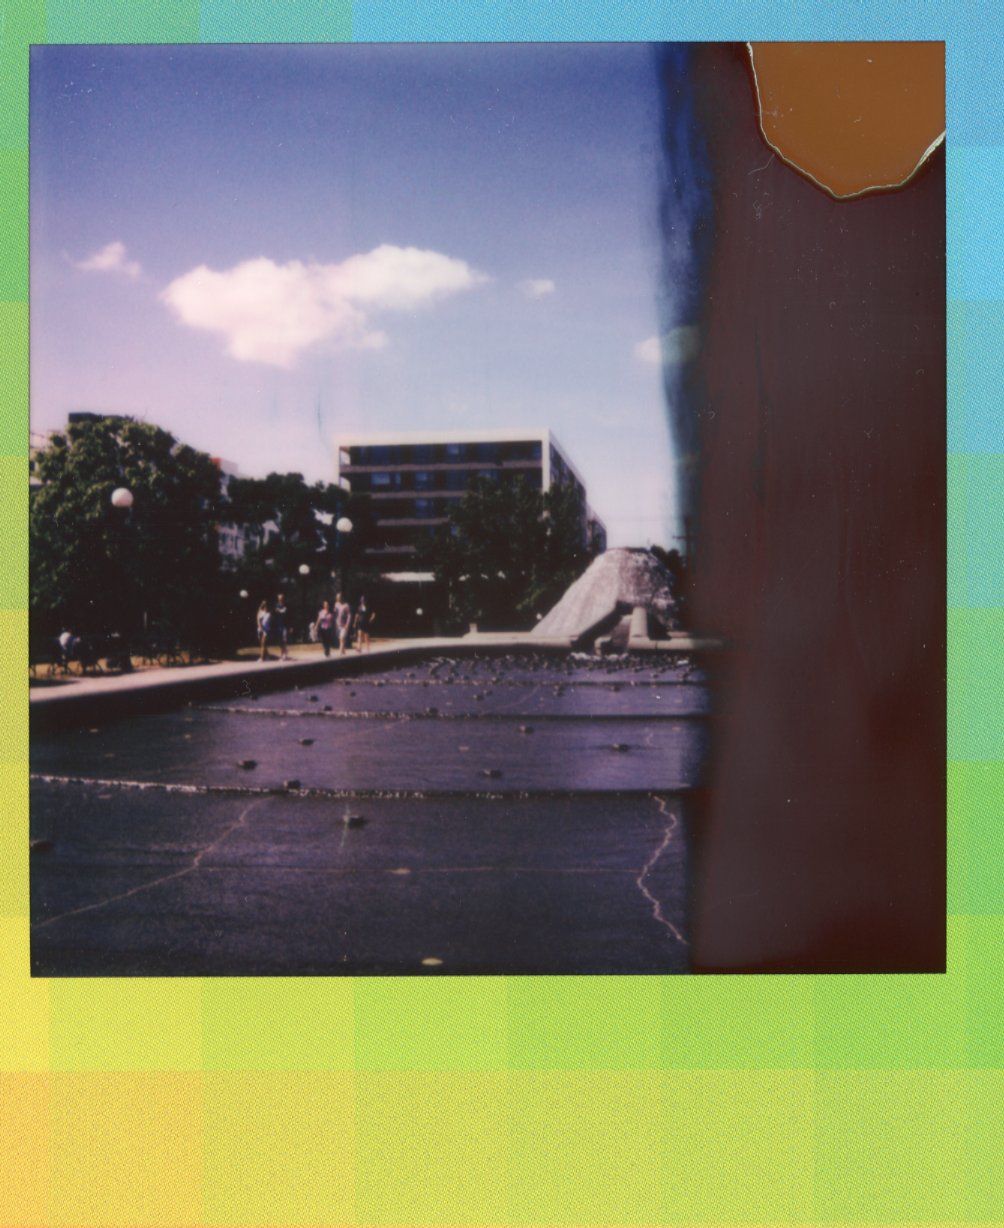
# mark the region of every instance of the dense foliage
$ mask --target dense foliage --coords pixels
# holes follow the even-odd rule
[[[136,634],[143,626],[168,628],[191,644],[202,645],[219,622],[219,558],[215,526],[220,500],[219,470],[209,457],[181,444],[163,429],[118,416],[71,424],[64,433],[55,435],[33,461],[34,488],[30,508],[30,603],[34,633],[51,635],[68,625],[79,632]],[[118,486],[130,489],[135,502],[128,511],[112,507],[111,494]]]
[[[294,577],[304,563],[315,573],[329,575],[333,571],[353,566],[358,560],[361,541],[365,539],[369,511],[364,500],[354,499],[338,486],[320,482],[308,485],[301,474],[272,474],[264,478],[231,478],[227,486],[228,518],[236,524],[267,527],[261,541],[249,553],[248,564],[260,563],[278,577]],[[344,515],[350,519],[354,529],[348,535],[337,531],[337,521]]]
[[[593,558],[584,541],[582,503],[571,486],[556,486],[544,494],[521,479],[510,485],[483,478],[473,485],[451,512],[449,522],[434,540],[429,560],[437,579],[446,584],[450,610],[456,628],[473,621],[483,628],[526,628],[551,607]]]
[[[219,467],[209,456],[179,443],[163,429],[120,416],[72,423],[34,457],[30,528],[30,593],[33,637],[51,638],[67,626],[81,635],[119,632],[135,644],[141,636],[158,637],[197,651],[219,653],[253,641],[256,604],[284,590],[295,613],[332,594],[339,575],[356,562],[369,519],[367,505],[332,484],[308,484],[300,474],[273,474],[261,479],[229,478],[224,485]],[[242,558],[220,556],[219,525],[238,525],[245,531],[248,548]],[[112,507],[111,495],[118,486],[130,490],[134,502],[128,510]],[[352,534],[339,533],[335,525],[343,514],[353,520]],[[304,563],[311,569],[306,579],[298,571]]]

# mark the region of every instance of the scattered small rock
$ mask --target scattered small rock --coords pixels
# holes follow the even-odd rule
[[[425,711],[427,715],[433,716],[438,715],[439,711],[438,707],[434,706],[428,706]]]
[[[532,734],[534,731],[534,727],[530,725],[522,724],[518,727],[520,734]]]
[[[344,824],[348,827],[358,828],[364,825],[367,821],[365,817],[359,814],[346,814],[343,819]]]
[[[333,710],[332,705],[328,704],[323,705],[323,711],[327,712],[331,712]]]
[[[238,762],[238,766],[243,769],[248,770],[254,769],[257,765],[257,761],[253,759],[243,759]]]
[[[309,702],[317,702],[319,697],[315,694],[311,694],[307,697]]]
[[[295,778],[284,780],[283,785],[284,789],[289,790],[299,790],[301,787],[301,783],[299,779]]]
[[[489,778],[499,778],[502,774],[501,770],[497,768],[485,768],[480,771],[482,775]]]
[[[52,851],[54,847],[53,841],[46,839],[35,839],[30,842],[30,854],[36,854],[47,853]]]
[[[618,752],[627,752],[630,748],[628,744],[624,743],[615,743],[611,745],[611,750]]]
[[[300,745],[306,746],[310,746],[314,744],[314,738],[300,738],[299,741]]]

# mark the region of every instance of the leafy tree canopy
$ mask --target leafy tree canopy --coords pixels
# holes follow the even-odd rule
[[[49,634],[68,624],[79,630],[135,632],[144,622],[161,623],[195,639],[202,619],[198,603],[209,604],[220,562],[215,529],[220,503],[220,472],[209,457],[179,443],[163,429],[121,416],[71,424],[64,433],[54,435],[33,461],[33,476],[38,484],[33,491],[29,519],[31,570],[30,597],[34,628]],[[133,506],[128,511],[112,507],[111,496],[116,487],[125,487],[133,494]]]
[[[273,473],[264,478],[230,478],[228,485],[228,519],[237,524],[266,528],[266,534],[248,562],[249,567],[264,566],[278,577],[296,575],[301,564],[309,565],[312,572],[329,573],[332,569],[351,566],[358,557],[367,534],[370,517],[367,500],[351,496],[337,485],[320,482],[309,485],[299,473]],[[343,515],[353,523],[351,534],[338,532],[337,523]]]
[[[486,477],[477,481],[452,510],[448,523],[435,539],[428,557],[438,580],[445,582],[456,622],[475,621],[481,625],[508,628],[526,627],[554,604],[594,557],[584,542],[582,501],[571,486],[556,486],[544,494],[521,479],[510,485]]]

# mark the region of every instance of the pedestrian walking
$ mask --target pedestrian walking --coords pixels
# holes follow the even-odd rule
[[[337,593],[334,609],[334,617],[339,643],[339,655],[345,655],[347,642],[352,623],[352,613],[350,605],[343,600],[342,593]]]
[[[267,601],[262,601],[257,611],[257,633],[260,650],[259,659],[263,661],[268,659],[267,647],[271,628],[271,617]]]
[[[318,638],[322,644],[325,657],[329,657],[332,644],[333,632],[335,617],[330,607],[330,603],[326,599],[317,615],[315,623]]]
[[[375,617],[375,613],[368,608],[365,596],[361,596],[356,612],[355,619],[356,643],[359,652],[369,651],[370,645],[370,630]]]

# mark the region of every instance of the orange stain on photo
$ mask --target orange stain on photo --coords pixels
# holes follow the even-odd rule
[[[779,156],[835,196],[842,198],[897,187],[910,180],[945,133],[945,51],[943,42],[807,43],[750,43],[750,51],[764,136]]]

